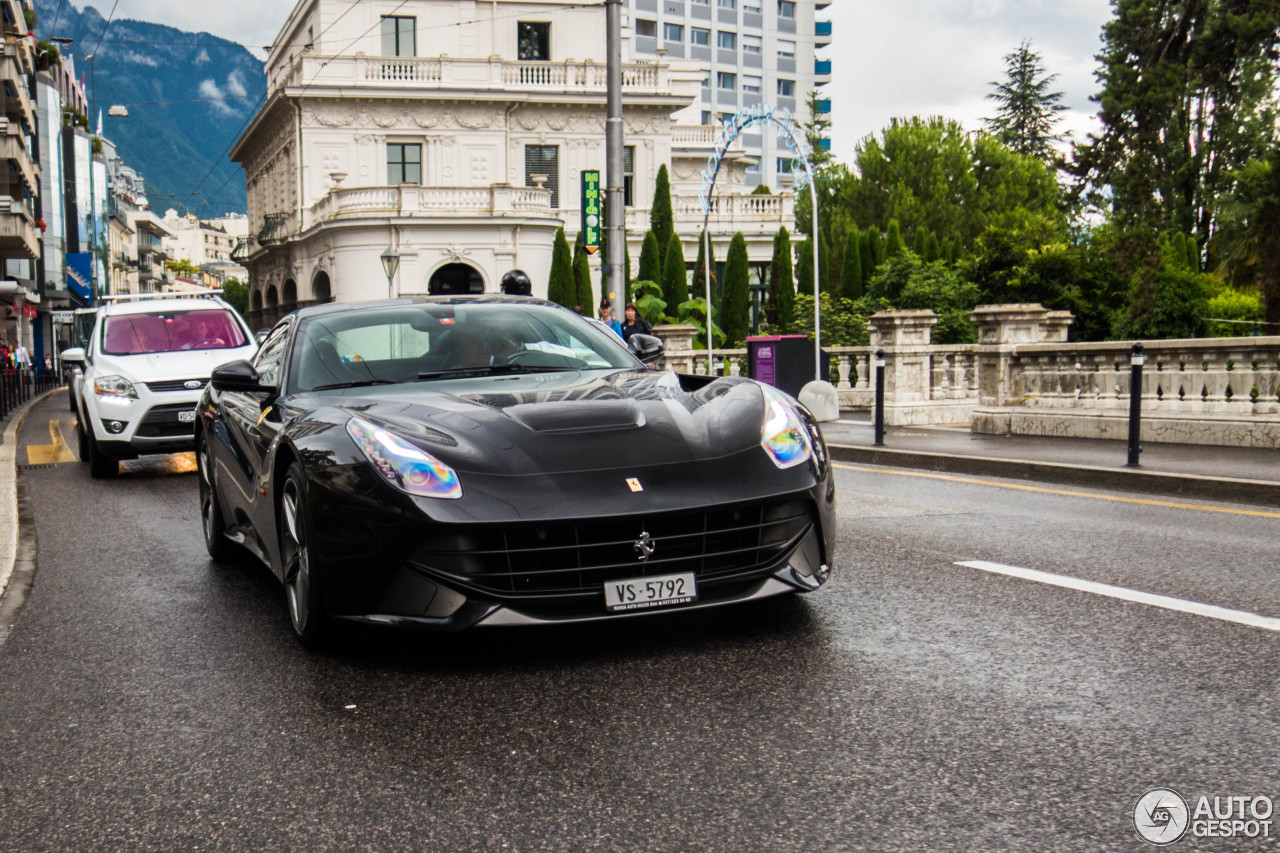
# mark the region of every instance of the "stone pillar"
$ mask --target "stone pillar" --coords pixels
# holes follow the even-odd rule
[[[870,343],[872,350],[883,348],[885,352],[885,424],[890,425],[906,425],[920,422],[920,410],[930,402],[931,366],[931,330],[939,318],[931,309],[919,310],[902,310],[878,312],[868,319],[867,327],[871,334]]]
[[[969,315],[978,327],[978,344],[975,349],[978,364],[979,404],[983,406],[1007,406],[1017,403],[1017,394],[1013,379],[1014,362],[1017,357],[1017,348],[1021,344],[1066,342],[1068,327],[1073,321],[1073,315],[1067,311],[1050,311],[1038,303],[977,306]]]

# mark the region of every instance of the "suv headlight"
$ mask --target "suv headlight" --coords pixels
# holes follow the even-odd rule
[[[778,468],[785,469],[804,463],[812,456],[812,444],[808,431],[794,407],[784,395],[771,387],[761,385],[765,403],[764,421],[762,425],[761,444]]]
[[[351,438],[366,456],[391,483],[411,495],[444,499],[456,499],[462,496],[461,482],[453,469],[425,451],[400,438],[393,433],[358,417],[353,417],[347,422],[346,429]]]
[[[124,401],[136,400],[139,396],[133,384],[122,376],[116,375],[97,376],[94,381],[94,389],[96,394]]]

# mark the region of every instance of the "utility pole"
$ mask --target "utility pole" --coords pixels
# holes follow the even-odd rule
[[[606,180],[606,220],[609,270],[607,278],[608,292],[612,295],[613,317],[622,317],[625,297],[625,273],[626,241],[623,164],[622,75],[621,66],[621,20],[622,0],[606,0],[607,56]]]

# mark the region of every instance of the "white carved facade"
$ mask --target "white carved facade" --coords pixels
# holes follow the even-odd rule
[[[545,296],[555,230],[563,225],[572,241],[580,228],[580,172],[597,168],[605,182],[605,14],[603,6],[555,2],[478,4],[464,0],[416,0],[354,3],[350,0],[301,0],[281,30],[266,62],[269,96],[231,153],[246,170],[249,234],[235,256],[249,271],[252,320],[265,325],[298,305],[330,299],[349,301],[428,292],[497,292],[501,275],[516,267],[530,273],[536,295]],[[701,169],[714,145],[716,128],[700,126],[696,99],[703,74],[693,62],[623,61],[624,144],[630,148],[628,240],[634,264],[646,229],[656,175],[664,163],[671,169],[676,226],[686,241],[687,260],[693,262],[703,218],[697,203]],[[793,224],[791,195],[726,197],[742,191],[747,163],[738,148],[725,158],[711,222],[720,260],[735,230],[747,233],[752,261],[768,261],[776,228]],[[529,58],[528,26],[542,35],[545,58]],[[390,248],[400,259],[390,283],[379,258]],[[536,167],[538,157],[552,157],[554,173]]]

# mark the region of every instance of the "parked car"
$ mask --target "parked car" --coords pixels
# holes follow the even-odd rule
[[[744,378],[690,376],[646,369],[663,354],[659,338],[637,334],[626,347],[616,335],[557,305],[521,297],[459,296],[305,307],[280,321],[254,358],[217,367],[199,405],[196,432],[200,509],[208,552],[221,561],[240,545],[265,563],[283,584],[293,628],[305,645],[319,641],[332,620],[444,630],[619,618],[680,608],[700,608],[819,588],[827,580],[834,537],[834,482],[819,427],[804,407],[775,389]]]
[[[61,353],[62,362],[76,366],[70,391],[72,408],[77,412],[77,437],[80,459],[88,464],[93,478],[116,476],[119,461],[147,454],[189,451],[194,447],[194,407],[214,367],[224,361],[244,359],[256,351],[256,342],[241,318],[226,302],[206,292],[193,295],[153,294],[102,298],[85,346],[69,348]]]

